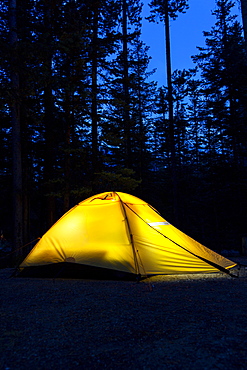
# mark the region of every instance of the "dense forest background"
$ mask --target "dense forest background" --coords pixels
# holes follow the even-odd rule
[[[149,48],[142,40],[142,5],[140,0],[2,0],[0,7],[0,103],[1,125],[0,132],[1,152],[0,156],[1,246],[24,253],[21,247],[40,236],[73,205],[94,194],[105,191],[122,191],[138,196],[151,204],[170,222],[203,244],[216,251],[231,250],[241,251],[241,238],[247,234],[246,215],[247,197],[247,53],[246,34],[232,12],[234,1],[218,0],[214,11],[215,25],[211,30],[204,32],[206,47],[198,47],[198,54],[193,57],[195,69],[172,71],[170,63],[170,47],[169,22],[188,9],[189,0],[150,0],[150,22],[164,22],[166,34],[167,86],[158,87],[157,82],[152,80],[153,71],[149,71]],[[241,0],[244,26],[246,21],[246,0]]]

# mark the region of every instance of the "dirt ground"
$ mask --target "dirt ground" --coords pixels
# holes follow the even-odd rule
[[[141,282],[81,280],[18,278],[9,278],[12,269],[1,269],[0,274],[0,352],[0,369],[10,370],[95,369],[186,369],[190,370],[215,369],[247,369],[247,277],[233,278],[224,274],[157,276]]]

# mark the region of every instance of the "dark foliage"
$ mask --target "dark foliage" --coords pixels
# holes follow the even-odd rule
[[[149,202],[162,213],[164,217],[200,242],[215,250],[236,249],[241,250],[241,237],[246,235],[247,179],[246,171],[247,163],[247,56],[241,28],[231,12],[233,2],[228,0],[216,1],[215,26],[205,34],[206,44],[194,58],[196,66],[194,70],[174,71],[171,77],[171,86],[158,88],[148,68],[150,56],[148,47],[143,43],[141,33],[141,4],[139,0],[76,1],[18,0],[15,13],[8,12],[11,2],[4,0],[0,6],[0,44],[2,52],[0,58],[0,108],[1,120],[0,137],[1,151],[0,160],[1,218],[0,227],[3,247],[17,249],[44,233],[60,216],[76,203],[95,193],[114,190],[132,193]],[[174,19],[188,8],[188,1],[168,1],[169,18]],[[163,2],[152,0],[150,20],[164,20]],[[13,240],[14,231],[13,214],[18,200],[22,213],[21,217],[14,217],[15,221],[21,223],[21,241]],[[170,93],[173,101],[173,142],[171,151],[171,118],[169,114]],[[16,159],[16,143],[20,144],[21,162]],[[13,108],[18,109],[18,120],[13,119]],[[15,189],[21,189],[21,197],[17,200]],[[10,14],[15,15],[16,25],[15,29]],[[20,139],[15,132],[18,126],[20,130]]]

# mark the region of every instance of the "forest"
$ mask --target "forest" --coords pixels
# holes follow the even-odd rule
[[[205,46],[198,45],[198,54],[193,56],[194,69],[172,70],[171,61],[172,36],[168,25],[189,8],[190,0],[150,0],[148,21],[163,22],[166,36],[164,55],[166,62],[167,84],[160,87],[153,77],[154,73],[149,67],[150,60],[149,47],[142,39],[142,1],[136,0],[2,0],[0,7],[0,113],[1,117],[0,136],[1,153],[0,162],[1,253],[15,250],[17,255],[23,255],[33,246],[31,242],[41,236],[70,208],[91,195],[106,191],[119,191],[132,194],[146,201],[159,211],[165,219],[201,243],[218,252],[234,250],[241,253],[241,239],[247,236],[247,41],[247,1],[216,0],[213,12],[215,23],[211,30],[204,30]],[[232,10],[236,2],[241,7],[242,19],[241,24]]]

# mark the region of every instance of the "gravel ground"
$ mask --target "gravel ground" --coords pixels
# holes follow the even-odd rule
[[[55,279],[9,278],[12,269],[1,269],[0,274],[0,316],[1,320],[0,333],[0,369],[10,370],[95,369],[186,369],[190,370],[215,369],[247,369],[247,278],[232,278],[224,274],[157,276],[140,282]]]

